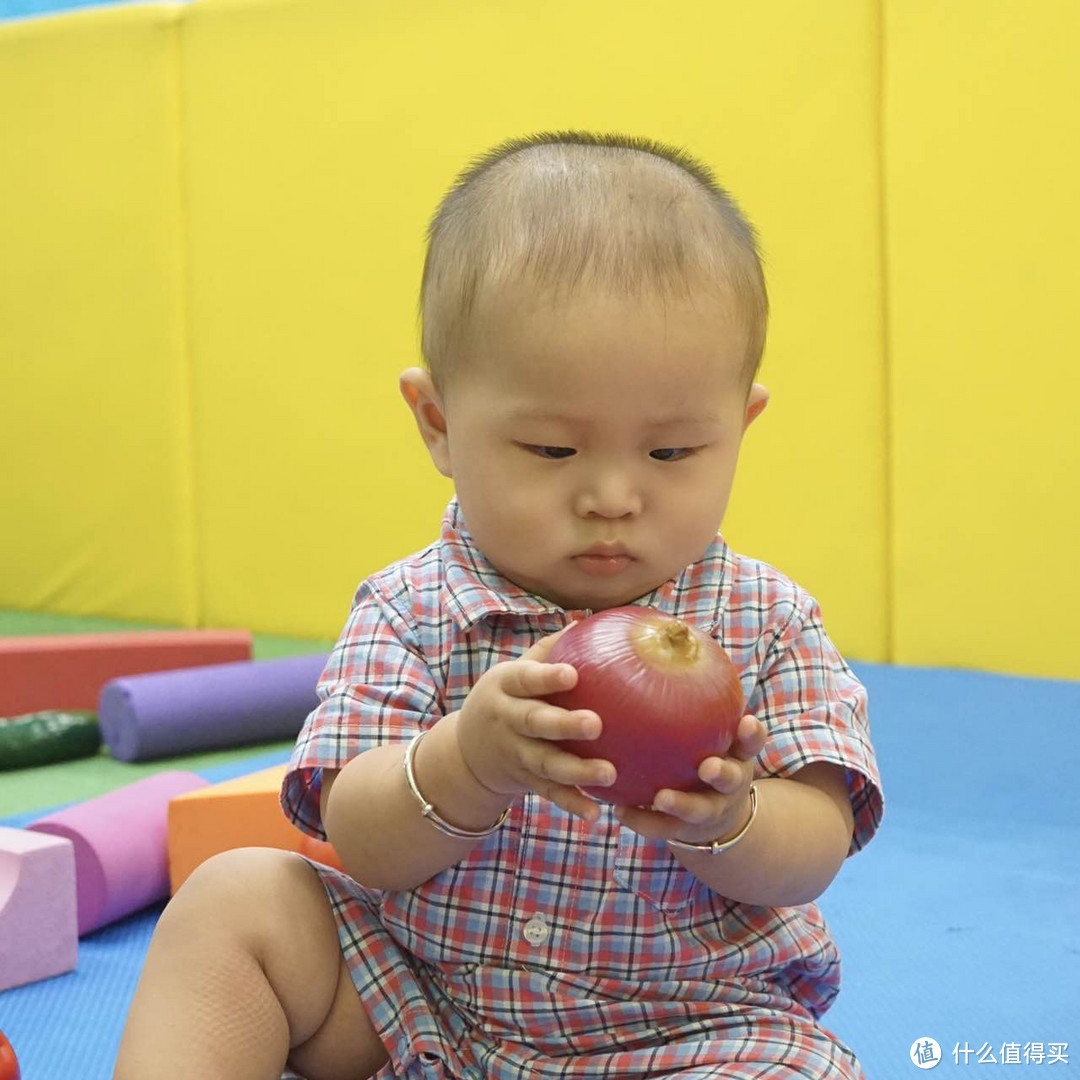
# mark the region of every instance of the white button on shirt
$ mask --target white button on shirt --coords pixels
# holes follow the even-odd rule
[[[550,936],[550,929],[541,915],[534,915],[525,925],[523,931],[524,936],[531,945],[536,946],[544,944]]]

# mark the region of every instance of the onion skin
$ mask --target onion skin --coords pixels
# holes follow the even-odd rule
[[[568,663],[579,672],[574,688],[545,697],[548,702],[568,710],[591,710],[600,716],[604,730],[596,740],[562,740],[557,745],[579,757],[609,760],[618,773],[614,786],[581,788],[590,796],[604,802],[634,806],[650,806],[658,790],[665,788],[686,791],[706,789],[696,772],[707,756],[724,756],[733,744],[745,704],[738,673],[724,649],[711,637],[673,617],[646,606],[610,608],[573,625],[559,638],[547,659],[551,663]]]

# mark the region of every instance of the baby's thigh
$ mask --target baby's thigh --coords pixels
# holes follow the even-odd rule
[[[187,881],[163,916],[184,920],[188,928],[213,926],[215,936],[222,935],[259,963],[289,1024],[290,1064],[310,1080],[354,1080],[372,1075],[386,1061],[386,1054],[368,1018],[343,961],[333,910],[318,874],[305,859],[291,853],[267,848],[246,848],[225,852],[205,862]]]
[[[323,1024],[310,1039],[290,1051],[288,1064],[307,1080],[363,1080],[374,1075],[388,1060],[388,1056],[363,1006],[346,964],[341,959],[335,996]]]

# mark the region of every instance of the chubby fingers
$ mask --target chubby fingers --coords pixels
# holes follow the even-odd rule
[[[549,782],[539,784],[535,791],[568,813],[578,816],[590,823],[594,823],[599,819],[601,810],[598,803],[580,791],[577,787]]]
[[[753,764],[749,761],[743,761],[733,758],[710,757],[704,760],[698,768],[698,777],[719,794],[729,795],[748,785],[753,778]]]
[[[521,744],[520,755],[520,765],[532,779],[531,787],[542,794],[544,785],[550,782],[561,785],[574,786],[608,786],[616,780],[616,772],[611,762],[598,758],[585,758],[561,749],[553,743],[543,740],[533,740]]]
[[[587,710],[569,711],[539,700],[529,699],[517,699],[508,711],[513,729],[520,735],[529,739],[554,741],[573,740],[594,740],[601,734],[602,723],[597,713]]]
[[[698,769],[698,777],[715,791],[721,794],[734,794],[753,780],[753,761],[765,746],[766,730],[763,724],[752,715],[747,715],[741,718],[735,738],[726,757],[712,756],[701,762]]]
[[[575,624],[571,623],[558,631],[542,638],[536,642],[523,654],[522,659],[541,661],[545,661],[556,643],[562,635]]]
[[[529,789],[545,797],[569,813],[578,815],[590,822],[597,821],[600,811],[598,804],[578,788],[583,787],[606,787],[615,782],[616,772],[612,764],[602,759],[582,758],[561,749],[553,743],[542,740],[521,740],[518,751],[518,765],[521,771],[521,779]]]
[[[506,662],[498,666],[500,688],[507,695],[518,698],[537,698],[571,689],[577,682],[577,670],[568,664],[553,664],[523,657],[519,660]]]
[[[520,738],[515,753],[518,765],[531,779],[530,787],[551,798],[543,788],[549,784],[568,786],[607,786],[615,781],[615,769],[610,763],[599,758],[584,758],[560,748],[557,744],[565,740],[590,741],[599,737],[603,723],[596,713],[589,710],[567,710],[536,697],[516,697],[511,690],[528,691],[539,694],[552,692],[551,686],[572,684],[577,675],[573,668],[568,668],[569,678],[559,671],[559,665],[517,662],[513,665],[518,671],[508,673],[507,697],[504,712],[510,727]],[[572,799],[576,806],[580,800]]]
[[[666,789],[658,793],[651,807],[634,807],[619,805],[614,808],[614,816],[622,824],[648,839],[665,840],[683,836],[687,831],[687,826],[709,826],[704,831],[716,834],[720,827],[717,823],[722,821],[725,803],[715,792],[691,793]]]
[[[756,758],[764,747],[767,736],[766,726],[754,716],[749,714],[742,717],[738,726],[735,739],[728,752],[728,756],[746,761]]]
[[[706,842],[738,827],[736,819],[740,812],[740,799],[713,791],[701,792],[687,792],[665,789],[658,792],[651,807],[618,806],[613,813],[619,822],[649,839],[664,840],[679,838],[695,842]]]
[[[588,710],[567,710],[544,700],[547,696],[569,688],[576,682],[577,674],[572,666],[521,660],[500,665],[499,689],[505,696],[498,706],[498,712],[509,720],[511,729],[524,738],[550,740],[587,740],[596,738],[600,733],[602,725],[598,714]]]

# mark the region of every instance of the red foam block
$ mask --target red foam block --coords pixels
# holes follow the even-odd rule
[[[23,637],[0,637],[0,716],[11,716],[47,709],[97,709],[100,690],[109,680],[122,676],[252,659],[252,635],[246,630],[174,630],[100,634]]]

